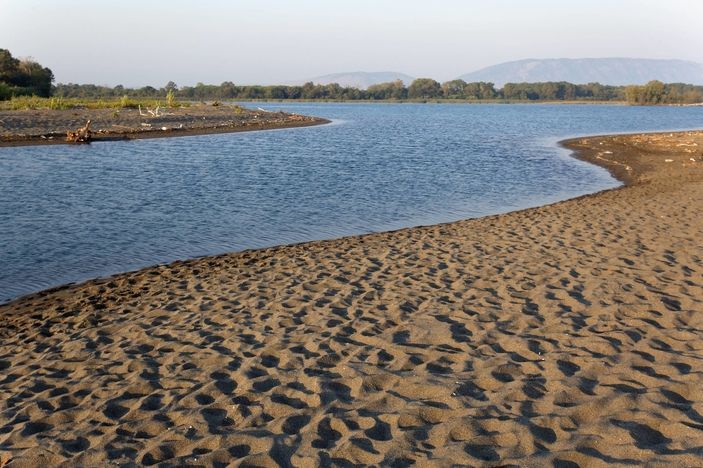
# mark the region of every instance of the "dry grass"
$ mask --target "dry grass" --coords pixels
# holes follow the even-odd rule
[[[131,98],[124,96],[118,99],[86,99],[54,97],[50,98],[44,98],[33,96],[19,96],[9,100],[0,102],[0,110],[14,110],[43,109],[60,110],[81,108],[94,109],[113,109],[145,107],[166,107],[187,107],[187,103],[178,102],[172,99],[167,102],[156,99],[140,98]]]

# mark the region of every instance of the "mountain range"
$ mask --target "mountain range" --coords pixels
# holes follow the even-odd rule
[[[584,84],[594,82],[611,85],[643,84],[654,79],[669,83],[703,84],[703,64],[689,61],[674,60],[621,58],[585,58],[581,59],[529,59],[502,63],[475,71],[458,77],[468,82],[483,81],[493,82],[498,88],[509,82],[531,82],[564,81],[576,84]]]
[[[354,87],[360,89],[365,89],[372,85],[380,83],[389,82],[397,80],[402,80],[407,87],[415,78],[405,74],[397,72],[347,72],[345,73],[337,73],[325,75],[306,80],[318,84],[327,85],[325,84],[337,83],[344,87]]]
[[[573,59],[561,58],[559,59],[528,59],[501,63],[468,73],[457,77],[467,82],[485,81],[492,82],[498,88],[509,82],[530,82],[565,81],[576,84],[595,82],[607,85],[643,84],[654,79],[669,83],[683,83],[703,85],[703,64],[691,61],[658,59],[614,58],[589,58]],[[401,79],[407,87],[413,80],[412,76],[398,72],[349,72],[325,75],[307,80],[317,84],[328,84],[332,83],[364,89],[371,85]]]

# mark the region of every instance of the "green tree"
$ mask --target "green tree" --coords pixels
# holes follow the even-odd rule
[[[30,59],[19,60],[13,57],[9,51],[5,49],[0,49],[0,83],[4,83],[3,90],[1,94],[0,99],[6,99],[14,95],[35,95],[46,97],[51,96],[52,84],[54,77],[52,71],[48,68],[42,66],[34,60]]]
[[[698,89],[691,88],[689,89],[685,89],[682,94],[682,98],[681,102],[690,104],[703,102],[703,88],[699,87]]]
[[[222,99],[232,99],[237,97],[239,90],[233,82],[229,81],[225,81],[220,84],[219,89],[218,97]]]
[[[497,96],[497,92],[494,87],[494,84],[490,82],[473,82],[465,84],[463,94],[466,99],[495,99]]]
[[[165,97],[169,98],[169,95],[171,100],[175,99],[175,95],[178,91],[178,87],[176,83],[174,81],[170,81],[163,87],[162,92],[167,96]]]
[[[262,86],[244,86],[241,91],[239,95],[241,98],[248,99],[262,99],[266,98],[266,93]]]
[[[401,80],[394,80],[396,81],[380,83],[369,86],[366,92],[369,99],[380,100],[394,99],[399,100],[407,98],[407,90]]]
[[[43,67],[38,63],[30,59],[20,61],[19,68],[19,77],[17,81],[17,85],[27,88],[30,94],[35,94],[42,97],[49,97],[51,94],[51,86],[54,79],[53,73],[48,67]]]
[[[0,101],[5,100],[7,100],[11,98],[13,94],[13,89],[11,86],[4,82],[0,81]]]
[[[506,83],[502,89],[502,95],[504,99],[513,100],[528,100],[528,92],[525,86],[525,83]]]
[[[151,86],[144,86],[138,90],[139,95],[147,97],[156,97],[160,94],[158,90],[155,88]]]
[[[338,99],[341,97],[343,88],[337,83],[330,83],[321,87],[321,98],[330,99]]]
[[[403,80],[394,80],[391,85],[391,98],[399,100],[407,99],[408,95],[408,90],[405,86]]]
[[[0,49],[0,82],[4,82],[8,84],[15,84],[15,80],[19,72],[20,61],[12,56],[8,50],[4,49]]]
[[[300,86],[288,86],[286,90],[286,94],[289,100],[290,99],[300,99],[302,96],[302,87]]]
[[[630,85],[625,88],[625,95],[626,101],[630,104],[644,104],[643,96],[644,98],[643,90],[643,86],[634,85]]]
[[[643,90],[644,94],[644,102],[648,104],[658,104],[664,102],[665,87],[664,83],[657,80],[653,80],[646,83]]]
[[[316,85],[312,82],[306,82],[302,87],[301,94],[301,98],[304,99],[315,99]]]
[[[497,91],[495,90],[494,83],[490,82],[479,82],[479,94],[481,99],[493,99],[497,97]]]
[[[288,97],[287,90],[287,86],[269,86],[266,90],[266,99],[285,99]]]
[[[458,79],[454,80],[448,81],[441,85],[443,97],[449,99],[463,99],[467,97],[464,92],[467,84],[464,80]]]
[[[418,78],[412,82],[408,89],[408,97],[412,99],[427,99],[436,98],[441,96],[442,90],[440,83],[430,78]]]

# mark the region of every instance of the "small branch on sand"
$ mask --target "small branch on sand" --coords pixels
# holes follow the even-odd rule
[[[89,143],[92,137],[92,133],[90,129],[91,120],[88,120],[84,126],[75,131],[67,131],[66,137],[66,141],[76,143]]]

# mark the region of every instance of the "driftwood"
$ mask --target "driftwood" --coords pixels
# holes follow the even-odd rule
[[[90,128],[91,121],[89,119],[84,127],[82,127],[75,131],[67,131],[66,141],[76,143],[87,143],[91,141],[92,135]]]
[[[163,112],[159,113],[160,106],[157,105],[155,109],[151,109],[148,107],[146,107],[147,113],[144,113],[142,110],[141,105],[138,106],[140,116],[155,117],[159,117],[165,115]]]

